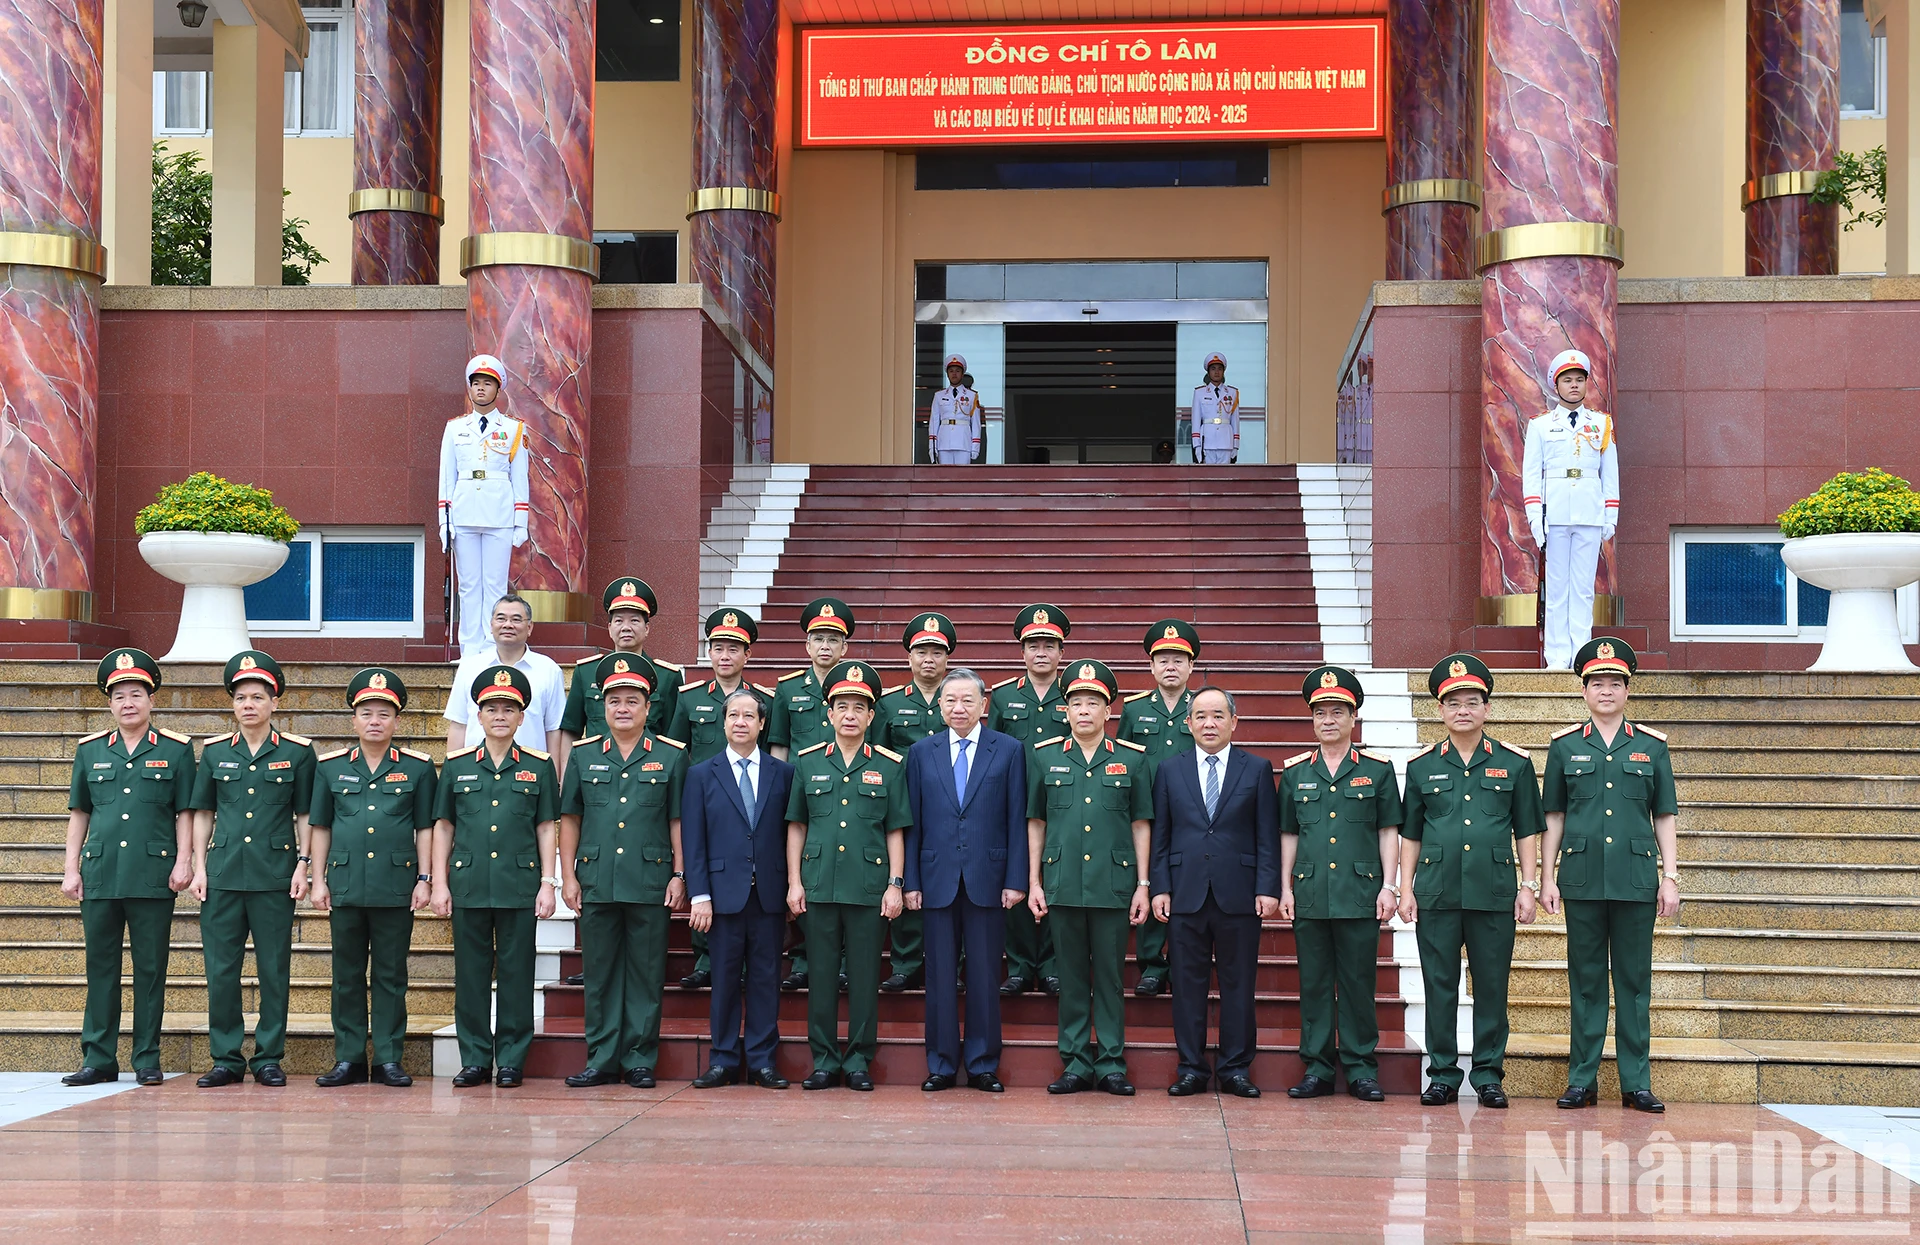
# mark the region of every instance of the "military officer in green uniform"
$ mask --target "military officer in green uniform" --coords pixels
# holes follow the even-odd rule
[[[1677,796],[1668,746],[1663,733],[1625,720],[1629,678],[1637,669],[1637,654],[1624,640],[1597,636],[1581,647],[1575,659],[1590,719],[1557,732],[1550,745],[1545,774],[1546,843],[1543,900],[1550,914],[1564,903],[1571,1013],[1568,1087],[1557,1105],[1571,1109],[1595,1104],[1607,1022],[1611,968],[1617,1065],[1624,1106],[1647,1112],[1664,1112],[1664,1105],[1650,1090],[1650,998],[1655,917],[1678,913]]]
[[[1181,619],[1165,618],[1149,626],[1143,641],[1156,687],[1124,697],[1116,738],[1142,745],[1156,764],[1195,747],[1187,719],[1192,696],[1190,682],[1201,647],[1196,627]],[[1168,969],[1165,923],[1151,919],[1134,930],[1136,958],[1141,973],[1134,992],[1142,996],[1158,995],[1165,987]]]
[[[1364,701],[1363,687],[1353,671],[1327,664],[1307,673],[1302,689],[1319,747],[1287,758],[1278,777],[1282,855],[1281,917],[1293,923],[1300,982],[1302,1080],[1287,1091],[1296,1100],[1333,1094],[1337,1067],[1344,1067],[1349,1095],[1366,1102],[1384,1101],[1376,1058],[1378,1027],[1375,1000],[1380,925],[1394,914],[1398,903],[1400,796],[1392,759],[1352,745],[1357,712]]]
[[[1126,1076],[1123,973],[1129,929],[1143,924],[1149,917],[1148,855],[1153,812],[1154,761],[1141,744],[1107,739],[1105,728],[1118,687],[1110,668],[1097,661],[1072,662],[1064,682],[1070,730],[1066,737],[1034,743],[1027,756],[1030,883],[1027,905],[1036,918],[1050,918],[1059,974],[1058,1043],[1064,1074],[1048,1085],[1049,1094],[1071,1094],[1096,1088],[1120,1097],[1136,1092]]]
[[[408,963],[415,912],[431,902],[429,864],[438,776],[430,754],[393,744],[394,729],[409,697],[403,679],[391,669],[371,667],[356,672],[346,692],[357,744],[318,756],[309,822],[313,877],[310,899],[316,910],[329,913],[333,979],[331,1005],[336,1065],[315,1080],[324,1089],[372,1081],[397,1088],[413,1084],[402,1065],[407,1022]]]
[[[877,1052],[878,994],[885,924],[903,911],[905,862],[904,831],[910,824],[903,757],[892,750],[866,742],[881,686],[878,674],[864,662],[843,662],[829,672],[824,689],[835,737],[799,751],[787,811],[788,908],[808,924],[808,943],[823,964],[844,961],[848,980],[848,1037],[844,1047],[838,1040],[839,994],[826,988],[809,991],[808,1036],[814,1068],[801,1087],[822,1090],[844,1081],[851,1090],[872,1091],[871,1065]]]
[[[555,859],[559,787],[549,756],[513,743],[531,697],[531,681],[516,667],[493,665],[478,673],[470,694],[485,733],[482,745],[448,754],[437,790],[431,904],[437,915],[452,917],[455,958],[455,1022],[462,1066],[452,1081],[457,1089],[484,1084],[495,1067],[499,1087],[519,1087],[533,1036],[536,923],[553,915],[558,879],[541,875],[541,863]]]
[[[810,666],[781,676],[776,682],[767,738],[770,753],[783,762],[805,749],[834,738],[824,689],[827,676],[844,659],[848,640],[855,624],[853,613],[843,600],[824,596],[809,603],[800,615]],[[808,987],[807,921],[797,920],[790,923],[790,973],[781,981],[782,990],[800,990]]]
[[[1422,1105],[1437,1106],[1457,1100],[1461,1079],[1457,1047],[1458,984],[1463,946],[1472,977],[1474,1033],[1471,1082],[1483,1107],[1506,1108],[1502,1083],[1508,1034],[1507,993],[1517,923],[1532,923],[1540,884],[1537,874],[1539,836],[1544,826],[1535,773],[1528,751],[1484,736],[1494,676],[1478,658],[1461,652],[1442,659],[1430,671],[1429,688],[1438,703],[1449,737],[1416,755],[1407,764],[1401,854],[1401,919],[1414,924],[1426,997],[1430,1083],[1421,1095]],[[1522,886],[1516,884],[1514,866],[1517,853]]]
[[[619,577],[608,584],[602,596],[614,652],[639,656],[648,669],[648,679],[653,688],[645,727],[657,734],[665,731],[673,720],[678,687],[684,676],[684,668],[645,653],[644,646],[650,632],[650,620],[657,610],[655,591],[645,581],[634,576]],[[591,735],[604,735],[606,728],[603,692],[595,677],[603,655],[594,655],[576,662],[559,731],[570,743]]]
[[[950,655],[957,646],[957,629],[946,615],[931,611],[916,615],[903,630],[902,643],[907,652],[911,680],[884,692],[880,699],[869,738],[903,756],[914,743],[946,728],[939,704],[939,688],[948,671]],[[891,974],[879,986],[883,992],[901,992],[924,984],[924,926],[921,911],[908,909],[889,922]]]
[[[651,667],[641,655],[617,652],[604,656],[592,677],[604,695],[608,734],[583,738],[571,752],[559,806],[563,898],[578,914],[584,971],[586,1068],[566,1079],[569,1086],[579,1088],[624,1081],[635,1088],[655,1088],[670,912],[686,899],[680,845],[680,802],[685,773],[684,748],[647,730]]]
[[[995,684],[989,703],[987,728],[1009,734],[1027,745],[1068,734],[1065,689],[1058,676],[1065,641],[1072,628],[1068,617],[1057,606],[1040,603],[1028,606],[1015,617],[1014,633],[1021,646],[1025,674]],[[1019,995],[1037,984],[1049,995],[1058,995],[1059,987],[1051,931],[1046,921],[1037,919],[1025,904],[1007,909],[1006,943],[1007,977],[1000,988],[1003,996]]]
[[[665,737],[685,745],[688,769],[726,748],[724,704],[728,696],[747,685],[761,701],[763,709],[760,744],[765,747],[773,703],[772,689],[746,683],[744,673],[753,644],[757,639],[757,622],[747,612],[726,606],[712,612],[704,622],[711,678],[686,682],[677,689],[676,708]],[[691,944],[696,956],[695,970],[680,980],[682,988],[703,989],[712,985],[706,933],[695,929],[691,934]]]
[[[279,663],[263,652],[248,649],[228,659],[224,684],[233,701],[237,730],[204,740],[194,788],[194,896],[201,901],[201,930],[208,991],[209,1048],[214,1066],[197,1081],[203,1089],[237,1083],[250,1066],[242,1051],[244,1032],[242,969],[249,934],[254,945],[259,1005],[251,1070],[257,1084],[279,1088],[287,1083],[283,1069],[290,986],[293,918],[297,901],[307,895],[309,818],[316,760],[309,739],[275,729],[271,718],[286,687]]]
[[[63,1085],[81,1086],[118,1081],[123,935],[130,950],[133,992],[132,1065],[138,1085],[161,1084],[160,1042],[175,895],[192,881],[192,797],[196,767],[191,737],[151,725],[152,694],[162,681],[156,661],[141,649],[121,648],[108,653],[97,666],[96,683],[105,695],[116,726],[83,737],[75,748],[61,893],[79,902],[85,943],[87,986],[81,1039],[82,1067],[63,1078]]]

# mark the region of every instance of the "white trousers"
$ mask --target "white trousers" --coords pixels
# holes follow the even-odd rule
[[[462,656],[468,655],[490,644],[490,616],[493,605],[507,592],[513,529],[488,529],[454,528],[453,533],[453,554],[459,601],[459,639]]]
[[[1543,642],[1545,666],[1550,669],[1571,669],[1576,651],[1591,637],[1596,574],[1604,530],[1599,526],[1563,525],[1548,527],[1546,549],[1545,617]]]
[[[937,451],[938,462],[942,465],[970,465],[974,457],[971,449],[941,449]]]

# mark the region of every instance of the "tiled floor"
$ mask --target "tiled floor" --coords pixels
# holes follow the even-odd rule
[[[557,1082],[456,1092],[443,1080],[402,1092],[378,1087],[197,1090],[186,1077],[156,1089],[126,1090],[0,1128],[0,1241],[270,1242],[321,1237],[545,1245],[650,1239],[966,1240],[1351,1241],[1913,1239],[1911,1186],[1835,1145],[1821,1151],[1822,1132],[1914,1133],[1920,1121],[1890,1115],[1800,1116],[1820,1109],[1676,1105],[1664,1118],[1623,1114],[1615,1105],[1570,1116],[1543,1100],[1520,1100],[1506,1113],[1465,1106],[1426,1110],[1405,1096],[1374,1107],[1345,1099],[1170,1100],[1156,1090],[1127,1101],[1095,1095],[1060,1100],[1028,1088],[993,1097],[962,1089],[933,1097],[903,1086],[864,1095],[745,1088],[569,1091]]]

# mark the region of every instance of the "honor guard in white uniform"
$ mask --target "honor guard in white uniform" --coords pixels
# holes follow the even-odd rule
[[[1591,370],[1589,358],[1579,350],[1566,350],[1552,360],[1552,383],[1559,401],[1554,409],[1530,420],[1525,439],[1523,466],[1525,512],[1533,539],[1546,557],[1545,588],[1544,660],[1548,669],[1571,669],[1573,655],[1591,636],[1596,571],[1602,544],[1613,537],[1618,520],[1619,494],[1615,427],[1611,416],[1583,405]]]
[[[507,593],[511,551],[527,541],[529,517],[528,450],[525,425],[497,409],[505,367],[494,355],[478,355],[466,365],[471,411],[450,421],[443,434],[440,463],[438,509],[442,547],[452,551],[459,588],[459,638],[463,657],[489,645],[489,615],[494,602]]]
[[[1239,393],[1236,387],[1224,383],[1226,360],[1224,355],[1216,351],[1208,355],[1205,361],[1206,381],[1194,390],[1191,407],[1191,438],[1194,463],[1223,464],[1237,461],[1239,441]]]
[[[945,365],[949,386],[938,391],[933,397],[929,421],[929,447],[932,462],[948,465],[970,464],[978,454],[982,443],[983,419],[978,393],[966,384],[966,362],[963,356],[955,354],[947,357]]]

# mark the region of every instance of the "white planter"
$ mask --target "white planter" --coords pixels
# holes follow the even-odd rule
[[[185,586],[176,641],[161,661],[223,663],[235,654],[251,646],[246,620],[243,588],[272,576],[288,558],[289,545],[260,536],[234,533],[158,532],[142,536],[139,547],[143,558],[161,575]]]
[[[1838,533],[1785,540],[1781,552],[1785,565],[1804,581],[1831,592],[1825,644],[1811,671],[1887,672],[1916,670],[1902,646],[1896,610],[1896,591],[1920,579],[1920,533]]]

